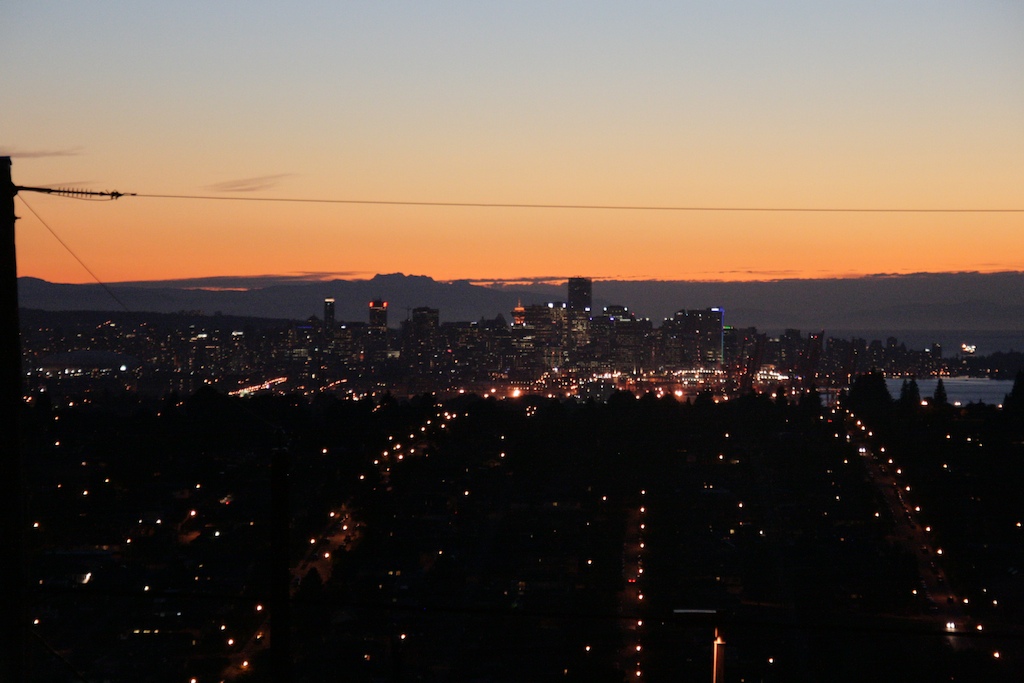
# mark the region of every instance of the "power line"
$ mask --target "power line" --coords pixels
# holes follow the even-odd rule
[[[20,195],[16,195],[21,202],[40,222],[64,248],[106,292],[109,296],[121,306],[125,311],[130,313],[131,311],[126,305],[88,266],[46,222]]]
[[[636,205],[575,204],[543,204],[521,203],[420,201],[311,198],[218,196],[212,195],[190,195],[135,193],[121,195],[130,197],[163,199],[233,201],[304,203],[355,205],[485,208],[588,210],[697,212],[851,213],[1024,213],[1024,208],[911,208],[807,207],[765,207],[709,206]]]
[[[58,651],[38,633],[33,630],[28,631],[42,646],[51,656],[65,666],[70,672],[74,679],[83,683],[89,683],[89,679],[76,669],[72,663],[62,654]]]

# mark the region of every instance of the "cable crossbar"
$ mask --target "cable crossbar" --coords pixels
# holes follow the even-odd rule
[[[14,186],[15,193],[23,191],[38,192],[36,193],[51,194],[72,198],[85,199],[93,197],[114,200],[124,196],[134,196],[134,193],[123,193],[116,191],[94,191],[72,188],[52,188],[21,186]]]

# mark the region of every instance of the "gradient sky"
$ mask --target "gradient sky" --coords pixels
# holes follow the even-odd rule
[[[755,207],[1024,208],[1024,4],[1017,0],[662,2],[207,2],[10,2],[0,31],[0,154],[11,155],[15,183],[157,194],[421,201]],[[98,277],[107,282],[227,275],[417,273],[445,280],[584,276],[627,279],[765,279],[910,272],[1024,270],[1024,214],[706,213],[327,205],[130,198],[104,204],[22,192],[22,196]],[[19,273],[60,282],[89,282],[93,279],[23,204],[17,201]]]

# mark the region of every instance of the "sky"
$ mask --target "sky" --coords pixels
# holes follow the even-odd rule
[[[22,191],[16,204],[19,274],[60,282],[111,282],[267,274],[327,278],[402,272],[444,280],[611,279],[722,280],[841,277],[881,273],[1024,270],[1024,213],[944,213],[693,211],[463,207],[265,202],[254,198],[297,198],[372,201],[753,208],[1024,209],[1024,4],[1018,0],[924,1],[532,2],[206,2],[21,2],[5,7],[0,40],[0,155],[10,155],[15,184],[169,195],[247,198],[243,201],[125,197],[113,202],[91,202]]]

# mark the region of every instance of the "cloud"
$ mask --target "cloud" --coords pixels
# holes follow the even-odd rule
[[[471,278],[456,280],[460,282],[466,282],[473,285],[495,288],[540,285],[564,285],[569,278],[566,276],[526,276],[522,277],[500,278]]]
[[[212,276],[162,280],[117,282],[118,286],[129,286],[149,288],[160,287],[232,291],[244,291],[254,289],[260,289],[276,285],[301,284],[326,281],[334,279],[356,279],[360,276],[365,277],[366,272],[323,272],[311,271],[288,274],[267,274],[247,276]]]
[[[203,190],[218,192],[251,192],[264,190],[272,188],[278,185],[280,181],[296,174],[286,173],[247,178],[229,180],[205,186]]]
[[[50,150],[19,150],[15,148],[0,148],[0,156],[9,156],[13,158],[23,159],[32,158],[59,157],[78,156],[83,152],[81,147],[74,148]]]
[[[595,282],[684,282],[707,281],[726,281],[731,276],[739,276],[743,280],[757,279],[772,280],[790,278],[806,271],[790,270],[771,270],[737,269],[735,270],[709,271],[687,273],[689,277],[677,279],[663,279],[638,276],[613,274],[597,275],[586,275]],[[541,285],[562,286],[569,280],[569,276],[532,276],[497,278],[470,278],[462,280],[474,285],[497,288]],[[834,275],[821,270],[822,277],[848,277]]]
[[[265,276],[268,277],[275,277],[283,281],[310,282],[318,282],[341,279],[344,280],[361,280],[370,279],[376,274],[369,271],[299,271],[287,275]]]

